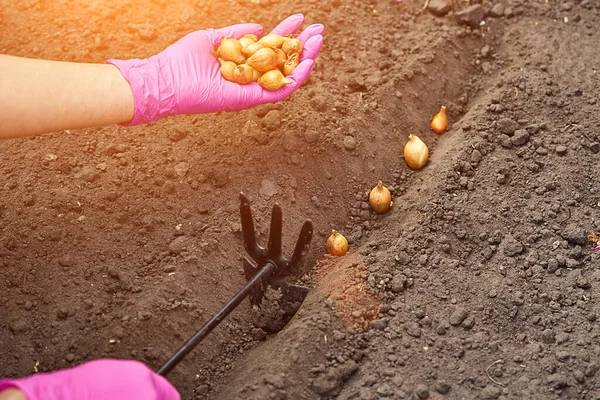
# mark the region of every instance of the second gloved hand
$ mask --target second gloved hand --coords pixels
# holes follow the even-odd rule
[[[19,379],[0,381],[0,391],[13,387],[17,388],[26,396],[27,400],[133,400],[137,399],[150,400],[180,400],[180,396],[176,389],[163,377],[158,375],[143,364],[137,361],[104,359],[88,362],[73,368],[50,373],[42,373]]]
[[[314,60],[321,49],[323,26],[319,24],[309,26],[297,36],[303,43],[304,49],[301,56],[300,63],[288,78],[294,82],[284,85],[281,89],[274,91],[265,90],[256,83],[241,85],[227,81],[220,75],[220,62],[211,54],[223,38],[240,38],[247,33],[262,36],[263,30],[262,26],[257,24],[239,24],[215,30],[210,29],[192,32],[157,55],[146,59],[118,60],[110,60],[106,62],[117,66],[130,85],[133,93],[135,110],[133,120],[127,125],[134,125],[154,121],[170,115],[208,113],[222,111],[235,111],[282,100],[287,97],[308,79],[313,67]],[[271,32],[281,35],[295,34],[304,20],[303,14],[296,14],[284,20]]]

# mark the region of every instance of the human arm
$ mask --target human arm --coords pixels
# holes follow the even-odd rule
[[[0,400],[27,400],[23,393],[20,390],[12,388],[10,388],[3,391],[0,391]]]
[[[105,359],[88,362],[73,368],[50,373],[39,373],[20,379],[0,381],[0,400],[130,400],[134,399],[155,400],[180,400],[180,396],[176,389],[163,377],[158,375],[143,364],[135,361],[125,360],[113,360]]]
[[[121,123],[132,120],[134,108],[133,97],[130,86],[118,69],[111,65],[51,61],[0,55],[0,109],[2,113],[0,120],[0,138],[18,137],[62,130]]]
[[[157,55],[146,59],[110,60],[104,65],[35,60],[4,56],[0,57],[0,109],[7,110],[0,119],[0,138],[24,136],[65,129],[87,127],[118,123],[132,125],[154,121],[171,115],[208,113],[220,111],[235,111],[285,99],[308,79],[323,42],[323,26],[318,24],[310,25],[297,36],[304,44],[299,66],[287,77],[293,81],[275,92],[263,89],[256,82],[240,86],[221,77],[219,61],[211,54],[223,37],[239,38],[246,34],[262,35],[263,27],[257,24],[239,24],[215,30],[209,29],[190,33]],[[305,19],[300,13],[283,20],[272,32],[282,35],[294,34]]]

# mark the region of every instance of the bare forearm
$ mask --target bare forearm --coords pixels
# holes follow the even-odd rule
[[[67,129],[88,127],[127,122],[132,119],[134,109],[133,98],[130,86],[118,69],[111,65],[101,64],[72,63],[31,59],[0,55],[0,132],[0,138],[18,137]]]
[[[0,400],[26,400],[26,398],[21,391],[20,391],[16,389],[8,389],[0,392]]]

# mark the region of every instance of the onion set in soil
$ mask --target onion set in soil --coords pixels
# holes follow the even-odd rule
[[[328,254],[335,256],[342,256],[346,254],[349,248],[347,239],[345,237],[335,230],[333,230],[332,233],[326,242],[326,250]]]
[[[294,82],[286,77],[291,74],[298,64],[303,50],[302,42],[296,38],[274,34],[268,34],[259,39],[254,35],[246,35],[239,39],[223,37],[220,44],[213,53],[218,59],[221,64],[221,73],[225,80],[244,85],[255,81],[262,87],[268,90],[277,90],[286,84]]]
[[[448,124],[448,119],[446,113],[446,107],[442,106],[439,112],[432,118],[431,125],[432,130],[437,134],[441,134],[445,132],[447,128]]]
[[[404,146],[404,157],[407,164],[411,169],[418,170],[424,167],[427,162],[429,157],[429,153],[427,145],[416,135],[410,134],[408,143]]]
[[[391,205],[391,194],[389,190],[383,185],[382,181],[379,181],[376,187],[371,190],[369,194],[369,202],[373,210],[380,214],[386,213],[389,209]]]

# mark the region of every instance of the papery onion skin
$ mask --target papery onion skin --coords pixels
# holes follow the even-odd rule
[[[272,47],[281,47],[284,42],[287,38],[276,34],[268,34],[258,40],[257,42],[263,45],[263,46],[271,48]]]
[[[235,82],[234,76],[234,72],[237,66],[234,62],[230,61],[226,61],[220,58],[219,57],[219,61],[221,65],[220,71],[222,76],[227,80],[233,82]]]
[[[379,181],[376,187],[371,190],[369,194],[369,202],[371,206],[374,211],[380,214],[386,213],[390,209],[391,205],[391,194],[389,190],[383,185],[382,181]]]
[[[446,113],[446,107],[442,106],[439,112],[432,118],[431,125],[432,130],[437,134],[441,134],[445,132],[447,128],[448,124],[448,119]]]
[[[404,157],[407,164],[411,169],[418,170],[424,167],[427,162],[429,157],[429,153],[428,149],[426,145],[418,136],[411,134],[407,143],[404,148]]]
[[[245,63],[244,62],[246,58],[242,52],[242,46],[237,39],[228,39],[223,37],[220,45],[218,48],[218,56],[226,61],[231,61],[237,64]]]
[[[297,66],[299,63],[299,57],[298,53],[291,53],[286,61],[283,66],[283,72],[284,76],[286,76],[290,75]]]
[[[243,37],[239,39],[239,41],[242,47],[242,50],[251,44],[255,43],[257,42],[248,37]]]
[[[255,70],[247,64],[239,64],[235,69],[233,73],[233,78],[236,83],[244,85],[249,83],[253,81],[254,72]]]
[[[302,52],[303,48],[302,42],[298,39],[294,38],[287,38],[283,43],[281,47],[283,51],[287,54],[293,53],[297,53],[299,54]]]
[[[277,68],[278,60],[277,55],[273,49],[264,47],[260,49],[250,56],[246,63],[260,72],[266,72]]]
[[[282,72],[278,69],[274,69],[266,72],[259,78],[258,82],[260,86],[268,90],[272,91],[277,90],[283,86],[284,84],[288,84],[293,82],[292,80],[285,78]]]
[[[327,240],[326,245],[326,249],[327,253],[333,256],[342,256],[347,253],[349,248],[347,239],[345,237],[335,230],[332,230],[332,234],[330,236]]]
[[[282,69],[288,58],[287,54],[282,50],[278,48],[276,48],[272,49],[274,50],[278,58],[277,68],[278,68]]]
[[[255,69],[252,69],[253,74],[252,77],[252,81],[257,83],[262,75],[262,73],[261,73]]]
[[[242,49],[242,54],[243,52],[244,56],[249,57],[251,56],[259,50],[264,47],[262,44],[255,42]]]

